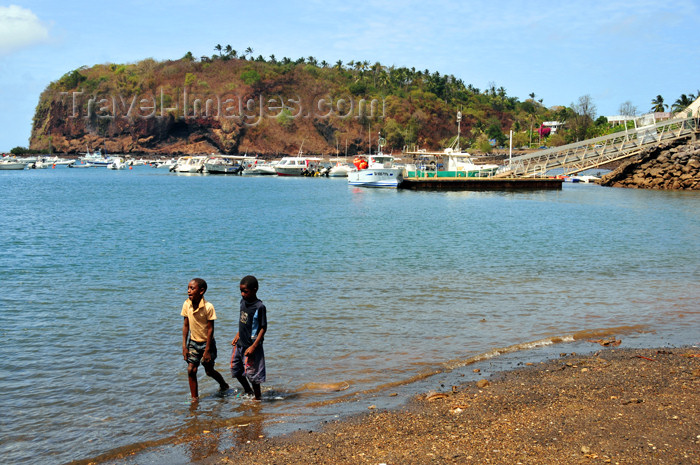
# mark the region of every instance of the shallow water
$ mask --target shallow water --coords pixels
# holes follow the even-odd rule
[[[349,188],[344,179],[186,176],[145,167],[124,171],[55,169],[0,173],[2,194],[0,272],[4,285],[0,318],[5,366],[0,375],[4,416],[0,433],[0,460],[4,463],[60,463],[91,458],[136,444],[171,443],[186,434],[263,418],[271,430],[292,415],[312,418],[334,413],[327,402],[460,366],[499,348],[525,349],[532,342],[618,336],[625,345],[680,345],[700,343],[700,193],[610,189],[593,185],[565,184],[562,191],[441,193]],[[181,308],[189,278],[201,276],[210,284],[206,297],[216,306],[217,367],[228,378],[229,343],[236,331],[239,279],[249,273],[260,279],[259,296],[268,306],[269,326],[265,344],[268,372],[263,404],[256,407],[233,396],[216,397],[217,384],[200,373],[201,405],[190,408],[185,365],[181,356]]]

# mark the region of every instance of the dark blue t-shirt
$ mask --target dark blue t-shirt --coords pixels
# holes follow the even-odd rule
[[[240,304],[239,333],[239,340],[238,344],[246,348],[252,345],[256,338],[260,329],[267,328],[266,308],[261,299],[251,303],[247,302],[245,299],[241,299]]]

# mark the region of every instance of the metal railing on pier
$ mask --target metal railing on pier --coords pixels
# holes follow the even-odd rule
[[[496,177],[530,177],[543,176],[549,171],[555,169],[562,169],[565,175],[575,174],[590,169],[597,168],[604,164],[630,157],[635,155],[645,148],[655,146],[662,142],[675,140],[689,137],[693,134],[697,134],[700,127],[700,118],[696,116],[689,116],[664,121],[653,125],[641,127],[562,146],[551,148],[512,158],[509,164]]]

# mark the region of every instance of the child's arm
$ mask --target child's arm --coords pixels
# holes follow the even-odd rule
[[[207,334],[206,347],[204,353],[202,357],[202,362],[210,362],[210,352],[211,342],[214,336],[214,320],[207,320]]]
[[[245,351],[244,356],[248,356],[252,355],[259,345],[263,340],[264,335],[266,331],[266,327],[264,327],[259,330],[256,338],[252,345]]]
[[[182,351],[184,360],[187,360],[188,353],[187,344],[187,340],[189,333],[189,320],[187,316],[184,317],[183,328],[183,332]]]
[[[235,346],[237,343],[239,339],[239,332],[237,332],[233,340],[232,341],[231,345]]]

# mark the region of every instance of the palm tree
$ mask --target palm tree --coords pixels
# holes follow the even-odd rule
[[[220,44],[217,44],[214,48],[215,50],[219,52],[219,57],[221,57],[222,47]]]
[[[668,105],[664,103],[664,99],[661,95],[657,95],[657,97],[651,100],[652,107],[651,110],[653,112],[664,112],[668,106]]]
[[[343,69],[342,68],[343,63],[342,60],[338,59],[335,65],[335,67],[339,70]]]
[[[227,45],[226,45],[225,49],[224,49],[226,53],[226,59],[231,59],[233,50],[230,44]]]
[[[249,55],[252,56],[253,52],[253,50],[250,46],[246,48],[244,54],[245,52],[245,56]]]
[[[690,97],[683,93],[673,104],[671,107],[671,112],[677,112],[682,110],[688,107],[695,99],[691,99]]]

